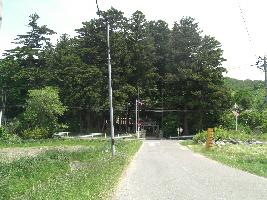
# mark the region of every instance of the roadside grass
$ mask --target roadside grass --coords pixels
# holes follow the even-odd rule
[[[206,146],[202,144],[199,144],[195,142],[190,142],[186,141],[179,144],[186,146],[194,152],[199,153],[207,157],[229,166],[234,167],[241,170],[263,177],[267,178],[267,145],[262,146],[256,145],[245,146],[243,145],[234,145],[230,144],[225,146],[221,146],[213,145],[212,150],[206,150]]]
[[[51,149],[34,157],[25,157],[9,163],[0,163],[0,199],[108,199],[113,192],[124,170],[129,164],[132,158],[141,146],[142,142],[134,140],[116,140],[115,144],[116,152],[115,158],[111,156],[110,147],[111,145],[109,140],[73,140],[68,140],[55,141],[49,140],[43,142],[41,146],[48,145],[81,145],[90,146],[90,148],[78,149],[74,151],[63,149]],[[70,165],[75,162],[85,162],[85,164],[75,168]],[[28,144],[22,144],[25,145],[34,146],[34,144],[39,145],[37,141],[32,141]]]
[[[29,147],[46,146],[50,146],[69,145],[73,145],[96,146],[100,144],[98,141],[101,141],[101,139],[78,139],[72,138],[74,139],[68,139],[62,138],[58,137],[60,138],[44,139],[36,140],[32,139],[26,140],[19,139],[15,140],[0,140],[0,148],[13,147]]]

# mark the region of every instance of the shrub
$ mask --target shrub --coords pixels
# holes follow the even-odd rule
[[[207,136],[207,131],[203,131],[197,134],[193,137],[193,141],[198,142],[204,142],[202,143],[206,142]]]
[[[40,129],[37,125],[34,129],[29,128],[25,130],[22,131],[22,135],[24,139],[45,139],[47,138],[52,135],[50,134],[49,129],[41,127]]]
[[[66,128],[67,127],[63,125],[58,123],[58,116],[62,116],[67,109],[61,102],[59,97],[58,90],[51,87],[46,87],[40,90],[29,90],[29,97],[26,101],[26,103],[24,107],[26,109],[24,113],[23,114],[23,118],[30,128],[31,127],[50,127],[51,131],[53,128],[53,132],[56,132],[62,128]]]
[[[19,119],[15,118],[12,120],[13,121],[9,123],[6,129],[7,129],[7,132],[11,134],[16,134],[17,136],[20,132],[19,130],[21,127],[21,123]]]
[[[220,137],[222,138],[220,139],[227,139],[231,136],[229,136],[229,132],[222,128],[222,126],[221,126],[214,128],[214,137],[213,135],[214,139],[216,139]]]
[[[16,140],[20,139],[19,136],[18,136],[15,134],[10,134],[6,128],[7,127],[1,126],[0,127],[0,139],[5,140]]]
[[[256,139],[260,139],[267,140],[267,134],[253,135],[249,128],[250,127],[240,127],[240,130],[228,130],[228,131],[219,126],[218,128],[214,128],[214,130],[213,139],[215,140],[220,137],[221,137],[220,140],[222,140],[229,139],[230,137],[234,140],[247,141],[247,140]],[[196,142],[206,142],[207,136],[207,131],[203,131],[199,133],[195,135],[196,136],[192,139]]]
[[[226,130],[222,129],[220,125],[218,128],[214,128],[213,138],[216,139],[219,137],[221,137],[221,139],[225,139],[229,137],[229,135],[228,135]],[[196,142],[206,142],[207,136],[207,130],[203,130],[203,131],[197,134],[193,137],[193,140]]]
[[[7,135],[8,134],[6,128],[4,126],[0,126],[0,138],[4,139]]]

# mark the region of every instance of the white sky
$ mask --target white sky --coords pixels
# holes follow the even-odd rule
[[[125,17],[130,18],[132,14],[137,10],[142,11],[145,15],[147,20],[164,20],[169,24],[169,28],[172,28],[174,21],[178,21],[184,16],[190,16],[194,18],[205,35],[209,35],[216,38],[222,45],[224,52],[224,57],[228,60],[222,64],[229,70],[227,76],[234,78],[243,80],[247,79],[258,80],[264,80],[264,73],[255,66],[258,56],[264,57],[267,51],[265,47],[267,43],[266,30],[265,25],[267,2],[266,0],[186,0],[166,0],[162,1],[148,0],[97,0],[100,10],[106,10],[112,7],[124,12]],[[15,39],[17,35],[26,33],[29,16],[35,12],[40,16],[39,25],[46,25],[51,29],[58,33],[54,40],[58,39],[61,34],[66,33],[72,36],[76,35],[74,29],[82,27],[82,22],[98,17],[96,14],[97,9],[95,0],[3,0],[3,8],[2,13],[3,19],[0,34],[0,53],[2,54],[4,50],[14,48],[16,45],[10,43]],[[243,13],[241,15],[240,6]],[[249,32],[250,38],[249,37],[247,31]],[[243,16],[245,20],[244,24]]]

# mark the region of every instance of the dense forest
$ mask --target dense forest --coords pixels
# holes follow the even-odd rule
[[[226,76],[224,81],[226,86],[230,88],[232,96],[232,101],[233,101],[239,105],[241,109],[246,110],[253,110],[261,112],[265,110],[266,110],[266,101],[265,97],[266,95],[265,86],[265,82],[260,80],[239,80],[227,77]]]
[[[72,38],[67,34],[61,35],[55,46],[51,44],[49,36],[56,33],[45,25],[38,25],[39,14],[31,14],[28,26],[30,31],[23,35],[18,35],[14,42],[18,47],[6,51],[4,58],[0,60],[1,82],[3,87],[2,98],[2,106],[6,120],[11,121],[12,131],[18,134],[29,127],[33,129],[38,125],[24,114],[30,106],[29,101],[29,95],[33,95],[35,90],[45,91],[44,88],[53,88],[66,109],[59,115],[58,124],[64,124],[63,128],[67,131],[84,133],[90,131],[109,131],[109,117],[107,51],[107,22],[110,26],[110,48],[112,72],[113,103],[115,124],[115,132],[135,132],[135,112],[136,102],[138,98],[139,121],[156,121],[167,136],[177,133],[177,126],[184,128],[183,134],[193,134],[211,127],[223,125],[227,128],[232,128],[232,121],[231,110],[236,102],[242,112],[253,109],[261,111],[265,110],[264,97],[264,83],[260,81],[250,82],[252,81],[242,82],[229,78],[224,78],[222,74],[227,70],[220,65],[225,61],[220,42],[213,37],[205,35],[192,17],[184,17],[178,22],[174,22],[173,28],[169,29],[167,23],[161,20],[155,21],[146,21],[144,13],[137,11],[129,18],[124,17],[122,12],[112,8],[106,11],[101,11],[101,17],[83,23],[82,27],[75,30],[78,35]],[[55,122],[46,125],[51,133],[55,130]],[[39,120],[49,116],[45,110]],[[251,127],[256,124],[251,122]]]

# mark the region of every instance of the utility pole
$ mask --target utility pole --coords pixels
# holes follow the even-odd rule
[[[267,102],[267,78],[266,65],[266,56],[264,56],[264,66],[265,80],[265,92],[266,90],[265,95],[266,93],[265,97],[265,101]]]
[[[108,55],[108,64],[109,82],[109,94],[110,112],[110,117],[111,139],[111,150],[112,156],[115,156],[115,149],[114,132],[113,116],[113,112],[112,95],[111,76],[111,66],[110,59],[111,61],[110,54],[109,37],[109,24],[107,20],[107,37]],[[98,5],[97,0],[96,1],[97,9],[97,13],[99,16],[99,18],[102,14],[99,9]]]
[[[139,86],[138,89],[138,105],[137,103],[138,107],[138,116],[137,123],[139,123],[139,111],[140,113],[139,106],[140,100],[139,93],[140,89],[139,91]]]
[[[138,140],[139,138],[139,129],[138,116],[138,100],[136,100],[136,134]]]
[[[161,130],[163,131],[163,114],[164,110],[163,107],[163,91],[162,93],[162,126]],[[166,139],[167,139],[167,138],[166,137]]]
[[[140,102],[140,90],[138,86],[138,99],[136,103],[137,103],[137,137],[139,140],[139,123],[140,123],[139,119],[140,109],[140,104],[139,106]]]
[[[238,129],[238,112],[237,111],[238,105],[235,103],[234,107],[236,108],[236,114],[235,112],[236,116],[236,132]]]
[[[112,156],[115,156],[115,149],[114,132],[113,115],[113,110],[112,99],[112,95],[111,78],[111,66],[110,59],[111,61],[110,55],[109,38],[109,25],[107,21],[107,35],[108,51],[108,65],[109,81],[109,94],[110,110],[110,117],[111,133],[111,150]]]

